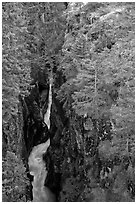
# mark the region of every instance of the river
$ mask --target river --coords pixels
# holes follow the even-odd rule
[[[48,187],[44,186],[44,183],[47,176],[46,164],[45,163],[43,160],[43,154],[46,153],[47,150],[50,145],[50,137],[46,142],[33,147],[33,148],[30,154],[28,161],[30,173],[33,177],[33,181],[32,184],[33,188],[32,191],[33,197],[33,201],[31,202],[55,202],[56,200],[55,196],[50,190]],[[52,82],[53,80],[51,76],[50,81],[49,96],[47,112],[44,115],[44,121],[48,128],[49,130],[50,128],[50,114],[52,102]]]

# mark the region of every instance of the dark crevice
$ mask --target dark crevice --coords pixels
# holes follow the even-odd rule
[[[59,196],[61,189],[61,175],[60,173],[56,173],[54,167],[55,169],[54,162],[51,158],[49,151],[43,156],[43,158],[46,164],[46,168],[48,172],[45,182],[45,186],[47,186],[56,196],[56,201],[59,201]]]
[[[21,99],[23,109],[23,113],[24,125],[23,127],[24,139],[28,157],[34,146],[46,142],[50,137],[51,143],[50,141],[51,144],[43,158],[45,162],[48,173],[45,182],[45,186],[47,186],[56,196],[56,200],[59,201],[60,190],[61,191],[62,190],[61,181],[62,176],[59,170],[56,169],[58,165],[57,164],[55,160],[57,158],[53,158],[53,153],[55,153],[60,147],[60,142],[61,136],[63,129],[67,124],[68,123],[68,119],[65,115],[65,111],[63,110],[62,105],[56,98],[56,94],[53,94],[53,99],[50,119],[51,123],[51,127],[49,131],[47,127],[43,122],[43,118],[41,118],[40,111],[40,107],[47,103],[48,105],[48,93],[49,85],[43,86],[44,85],[40,82],[36,82],[33,84],[35,84],[31,91],[30,90],[30,95],[24,99]],[[30,193],[31,200],[33,200],[32,191],[32,186],[31,182],[33,181],[33,175],[32,177],[28,171],[27,176],[30,181],[30,186],[28,186],[26,190],[28,194]],[[59,86],[58,80],[59,81],[60,75],[58,75],[59,78],[56,78],[55,85]],[[63,82],[65,82],[61,75],[61,79],[63,79],[60,83],[60,86]],[[47,105],[43,108],[47,109]],[[43,93],[43,97],[42,99],[42,95]]]

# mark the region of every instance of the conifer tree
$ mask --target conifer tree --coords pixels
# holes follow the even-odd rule
[[[110,185],[111,181],[115,186],[115,182],[112,182],[112,177],[118,175],[117,171],[113,170],[114,165],[119,165],[120,168],[127,168],[123,166],[123,161],[128,160],[127,166],[134,166],[134,92],[134,76],[134,37],[135,31],[134,20],[134,3],[87,3],[86,5],[82,4],[79,7],[74,4],[70,6],[67,12],[68,18],[68,32],[65,37],[65,42],[63,48],[63,54],[60,68],[63,72],[67,80],[62,86],[58,93],[58,97],[64,102],[66,110],[74,110],[76,114],[84,118],[84,124],[88,123],[88,127],[90,143],[88,139],[89,146],[91,145],[90,151],[95,150],[95,155],[96,159],[91,160],[89,164],[94,163],[98,163],[96,170],[96,176],[93,174],[96,179],[100,177],[100,186],[103,181],[105,186]],[[134,186],[128,191],[128,184],[124,189],[122,194],[120,197],[120,189],[117,194],[121,200],[128,199],[129,194],[134,192]],[[114,174],[109,181],[101,176],[104,171],[108,176],[108,167]],[[110,188],[113,193],[115,192],[112,184]],[[86,133],[83,140],[86,141]],[[127,194],[125,198],[125,191],[129,192]],[[106,193],[106,199],[110,199]],[[118,164],[115,159],[120,160]],[[82,143],[86,146],[86,142]],[[67,107],[65,103],[69,104]]]

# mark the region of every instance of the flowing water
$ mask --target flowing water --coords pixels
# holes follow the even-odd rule
[[[55,195],[51,192],[49,188],[44,186],[44,183],[48,173],[46,169],[46,165],[43,160],[43,154],[46,153],[47,150],[50,145],[50,137],[46,142],[38,145],[34,147],[33,148],[30,154],[29,159],[29,163],[28,161],[30,173],[33,177],[34,178],[32,183],[33,189],[32,188],[33,194],[33,202],[52,202],[56,201],[55,199]],[[51,92],[52,84],[52,79],[53,81],[52,77],[50,80],[49,97],[47,112],[44,115],[44,121],[47,125],[48,129],[50,129],[50,114],[52,102],[52,90]]]
[[[49,140],[45,143],[40,144],[34,147],[29,157],[29,164],[30,174],[34,176],[33,183],[32,181],[33,191],[33,202],[51,202],[55,201],[55,197],[53,193],[48,188],[44,186],[44,184],[47,174],[47,172],[44,161],[43,160],[43,155],[47,150],[50,144],[50,139],[47,139]]]

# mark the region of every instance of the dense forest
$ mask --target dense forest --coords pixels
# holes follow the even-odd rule
[[[41,181],[44,186],[52,192],[57,202],[133,202],[135,198],[135,77],[135,2],[88,2],[84,3],[74,2],[2,2],[2,9],[2,198],[3,202],[33,202],[34,190],[32,186],[33,177],[28,164],[29,157],[33,149],[42,144],[44,145],[50,138],[50,146],[41,152],[46,169],[46,176],[37,181],[37,186]],[[44,117],[49,107],[50,90],[52,95],[52,100],[50,114],[50,126],[46,125]],[[38,201],[44,201],[40,197]]]

